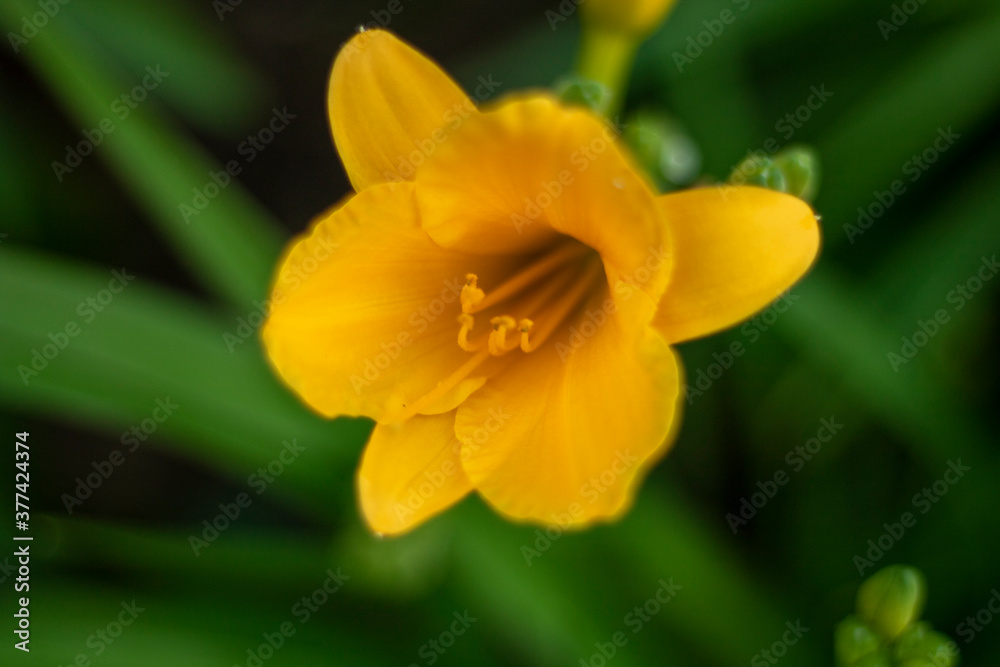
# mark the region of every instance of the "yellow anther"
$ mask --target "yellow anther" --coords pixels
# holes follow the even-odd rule
[[[478,276],[473,273],[466,274],[466,282],[461,291],[461,315],[457,318],[461,328],[458,334],[458,344],[462,350],[500,356],[519,348],[526,353],[536,350],[576,311],[599,285],[603,272],[599,261],[582,261],[587,247],[574,241],[562,244],[537,258],[511,278],[487,293],[478,287]],[[473,314],[487,312],[496,306],[516,297],[511,304],[515,315],[536,317],[540,323],[536,326],[534,320],[523,317],[516,319],[509,314],[500,315],[489,319],[493,330],[472,343],[469,339],[474,326]],[[519,334],[509,337],[510,331]]]
[[[466,277],[466,282],[461,291],[460,299],[462,306],[463,313],[471,313],[474,308],[485,299],[485,292],[477,286],[478,278],[475,274],[469,273]]]
[[[534,350],[533,349],[529,341],[529,335],[534,325],[533,321],[529,319],[522,319],[519,324],[519,328],[521,333],[520,340],[520,347],[523,352],[528,353]]]

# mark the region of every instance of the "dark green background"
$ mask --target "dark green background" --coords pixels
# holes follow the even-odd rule
[[[851,610],[860,576],[854,560],[908,510],[918,518],[875,567],[902,561],[923,569],[931,588],[925,617],[959,642],[966,665],[991,665],[1000,653],[1000,620],[965,641],[957,625],[984,608],[998,585],[997,279],[957,312],[946,296],[1000,249],[1000,135],[1000,8],[996,2],[929,0],[887,41],[877,25],[894,11],[890,3],[850,0],[682,0],[672,18],[639,52],[627,111],[650,106],[672,112],[702,148],[705,176],[717,180],[772,136],[786,143],[775,125],[821,85],[834,94],[792,137],[817,148],[825,175],[815,210],[823,217],[824,247],[818,266],[793,292],[798,300],[757,338],[739,328],[680,348],[691,382],[737,340],[747,351],[687,408],[675,450],[651,472],[631,513],[618,523],[558,538],[528,567],[521,548],[536,544],[535,528],[507,524],[474,498],[402,539],[379,541],[361,528],[353,496],[353,474],[369,424],[315,418],[274,380],[255,337],[230,352],[223,340],[263,297],[282,243],[349,190],[325,126],[325,81],[337,46],[386,2],[243,2],[220,21],[211,2],[136,3],[123,0],[71,0],[15,54],[6,39],[0,53],[0,426],[9,447],[2,516],[13,518],[13,433],[31,432],[31,655],[12,649],[13,577],[3,572],[2,664],[69,665],[80,653],[97,665],[238,665],[286,620],[297,630],[265,665],[426,665],[424,647],[466,610],[477,620],[437,662],[442,665],[578,665],[620,630],[629,638],[611,665],[747,665],[797,620],[810,629],[780,662],[789,665],[832,665],[832,627]],[[545,14],[559,3],[405,1],[388,27],[435,58],[471,90],[479,76],[491,75],[508,90],[548,85],[571,67],[580,34],[577,15],[552,30]],[[180,408],[70,515],[61,498],[122,445],[119,438],[168,396]],[[189,225],[178,212],[227,160],[241,160],[242,173]],[[117,127],[78,168],[58,181],[51,165],[108,116]],[[792,479],[734,536],[725,518],[780,469]],[[26,387],[16,369],[73,320],[82,332]],[[682,73],[671,56],[728,7],[738,18]],[[894,371],[886,357],[943,307],[951,318],[912,361]],[[254,502],[196,557],[188,539],[244,491]],[[158,64],[171,73],[128,118],[118,121],[110,104]],[[260,496],[246,481],[293,437],[307,449]],[[291,609],[338,566],[351,579],[304,625]],[[91,322],[85,324],[76,306],[101,290],[122,266],[138,277]],[[635,635],[624,617],[671,578],[684,588]],[[907,190],[852,244],[843,230],[899,178]],[[297,117],[250,163],[238,147],[284,106]],[[958,459],[972,469],[923,515],[912,499]],[[845,425],[800,472],[784,460],[830,417]],[[962,136],[914,183],[903,166],[949,127]],[[146,610],[109,646],[87,640],[133,600]],[[1,0],[0,20],[7,34],[40,8],[28,0]]]

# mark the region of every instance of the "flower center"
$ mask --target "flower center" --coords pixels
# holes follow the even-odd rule
[[[500,357],[518,348],[527,354],[539,349],[567,318],[575,312],[600,284],[604,274],[598,255],[585,245],[575,240],[568,240],[557,245],[522,269],[488,294],[478,286],[478,275],[469,272],[460,296],[462,311],[458,318],[459,325],[458,344],[462,349],[475,354],[427,394],[404,408],[396,419],[402,421],[418,413],[447,394],[491,357]],[[470,340],[477,314],[493,315],[489,319],[492,330],[475,340]]]
[[[457,343],[462,349],[472,352],[480,352],[485,349],[491,356],[501,356],[518,348],[527,353],[537,350],[558,327],[592,292],[602,274],[598,259],[587,246],[575,241],[567,241],[556,246],[488,294],[478,286],[478,275],[469,273],[461,294],[462,313],[458,319],[460,326]],[[492,331],[474,342],[468,339],[476,324],[474,315],[495,307],[508,301],[505,311],[490,318]],[[518,333],[511,340],[507,336],[515,329]],[[535,320],[541,323],[536,327]]]

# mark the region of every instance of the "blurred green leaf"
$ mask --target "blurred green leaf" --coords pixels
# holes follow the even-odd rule
[[[838,222],[826,236],[826,243],[835,246],[844,242],[839,223],[854,222],[857,218],[856,208],[873,200],[873,190],[884,191],[898,178],[909,184],[910,176],[903,175],[904,163],[933,145],[940,129],[952,128],[962,137],[957,141],[968,148],[1000,102],[1000,15],[965,25],[937,39],[889,75],[871,98],[861,103],[819,142],[818,149],[824,164],[832,168],[817,207],[827,219]]]
[[[936,203],[921,226],[895,243],[892,251],[876,266],[870,279],[879,288],[875,290],[881,302],[891,307],[893,323],[912,330],[918,318],[927,319],[938,309],[944,307],[951,310],[955,304],[946,302],[949,291],[975,274],[981,265],[983,256],[990,258],[1000,249],[1000,190],[995,186],[1000,180],[1000,161],[993,160],[946,197]],[[976,296],[978,301],[970,302],[970,309],[960,317],[979,311],[988,305],[988,294],[1000,289],[1000,278],[984,283],[985,292]]]
[[[269,216],[261,211],[234,178],[221,188],[213,184],[211,173],[222,173],[224,169],[156,114],[148,101],[115,125],[115,130],[104,136],[96,150],[108,159],[110,166],[168,240],[173,243],[179,255],[211,291],[245,308],[265,294],[282,241],[281,234]],[[125,82],[103,72],[93,53],[96,47],[88,33],[68,15],[59,14],[24,47],[22,51],[78,123],[86,129],[98,128],[102,120],[113,123],[109,115],[111,102],[135,83]],[[33,5],[25,0],[11,0],[0,5],[0,15],[8,27],[18,25],[22,15],[31,13]],[[216,198],[207,200],[203,211],[186,216],[180,205],[193,208],[197,194],[211,187],[220,191]]]
[[[261,86],[239,52],[223,40],[224,31],[208,29],[209,22],[221,27],[212,4],[135,3],[128,0],[88,0],[82,3],[69,3],[62,11],[88,28],[91,55],[96,59],[104,55],[99,66],[108,75],[114,73],[127,80],[130,72],[142,72],[146,66],[160,65],[171,73],[168,84],[157,89],[158,96],[172,106],[187,120],[225,136],[231,136],[251,119],[252,113],[262,111]]]
[[[235,329],[235,323],[210,314],[199,305],[141,283],[141,274],[99,312],[93,312],[84,301],[106,288],[113,274],[4,247],[0,265],[0,357],[5,373],[0,376],[0,399],[6,406],[100,426],[113,433],[121,433],[151,414],[157,398],[169,397],[181,407],[161,427],[173,450],[242,477],[273,460],[282,451],[282,442],[295,438],[308,449],[300,455],[305,461],[291,465],[275,484],[291,495],[308,498],[314,510],[324,515],[339,491],[337,483],[351,489],[353,482],[349,470],[370,427],[365,420],[326,421],[307,412],[288,390],[278,384],[264,362],[255,337],[230,352],[222,335]],[[28,374],[26,385],[18,368],[32,369],[33,352],[53,343],[72,321],[80,331],[35,377]]]
[[[628,565],[627,569],[633,577],[643,577],[649,582],[672,576],[685,588],[678,593],[676,602],[664,606],[661,615],[673,634],[696,642],[702,651],[720,664],[743,665],[762,649],[777,641],[786,630],[785,623],[810,616],[803,610],[781,609],[781,603],[768,591],[753,582],[750,574],[737,564],[734,553],[705,527],[705,523],[678,495],[655,488],[645,489],[640,501],[621,525],[621,533],[612,543]],[[813,636],[805,635],[793,647],[797,663],[818,665],[822,662]],[[719,623],[720,618],[740,619],[739,623]],[[725,525],[720,514],[719,525]]]
[[[945,384],[922,366],[905,367],[897,374],[886,358],[899,338],[878,324],[879,319],[864,309],[865,298],[851,297],[853,289],[827,271],[817,269],[796,290],[800,301],[777,328],[798,345],[813,362],[830,369],[879,417],[913,445],[914,452],[930,470],[936,470],[950,458],[965,457],[996,472],[996,458],[988,447],[989,437],[973,417],[945,391]]]

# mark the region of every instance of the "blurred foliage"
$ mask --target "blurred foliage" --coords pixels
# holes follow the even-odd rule
[[[549,85],[571,71],[579,38],[578,16],[563,2],[403,4],[397,16],[383,3],[131,3],[124,0],[0,0],[0,19],[10,47],[0,57],[0,359],[0,424],[6,434],[29,430],[32,449],[32,652],[16,664],[70,664],[81,654],[101,665],[410,665],[597,665],[616,631],[627,633],[614,665],[754,665],[798,623],[809,629],[781,654],[788,665],[832,665],[835,633],[862,579],[890,562],[909,562],[923,570],[933,592],[923,616],[960,644],[964,664],[994,664],[1000,655],[1000,624],[983,624],[998,561],[997,281],[984,278],[1000,244],[1000,127],[1000,6],[987,0],[897,4],[917,11],[894,16],[894,5],[847,0],[681,0],[669,20],[640,50],[621,117],[635,120],[629,141],[663,188],[688,184],[690,166],[700,164],[704,181],[722,181],[754,151],[813,146],[824,175],[814,206],[823,219],[825,252],[812,274],[777,307],[734,330],[682,347],[691,392],[678,441],[669,457],[653,470],[631,513],[617,524],[563,536],[504,522],[474,498],[401,540],[378,541],[360,528],[354,503],[353,470],[370,426],[363,420],[324,421],[297,403],[267,368],[255,335],[266,287],[284,240],[349,191],[327,133],[323,102],[328,64],[354,25],[387,17],[391,28],[437,58],[471,90],[480,76],[492,75],[507,91]],[[283,108],[296,119],[251,160],[243,146]],[[122,118],[116,103],[158,65],[170,74]],[[26,385],[21,371],[45,345],[56,345],[71,322],[80,330]],[[180,407],[130,452],[131,429],[149,421],[158,399]],[[56,169],[104,120],[115,126],[68,174]],[[635,632],[633,613],[670,581],[682,588]],[[98,312],[91,306],[114,277],[115,270],[137,277]],[[263,475],[290,441],[303,450],[262,488]],[[101,640],[132,601],[143,611],[111,643]],[[464,612],[476,619],[461,636],[446,637]],[[79,504],[66,503],[96,473],[98,482]],[[102,476],[114,451],[126,452],[124,463]],[[714,369],[736,341],[746,352]],[[0,580],[12,586],[8,560],[1,561]],[[773,485],[777,471],[788,473],[788,486]],[[954,483],[953,465],[969,467]]]

